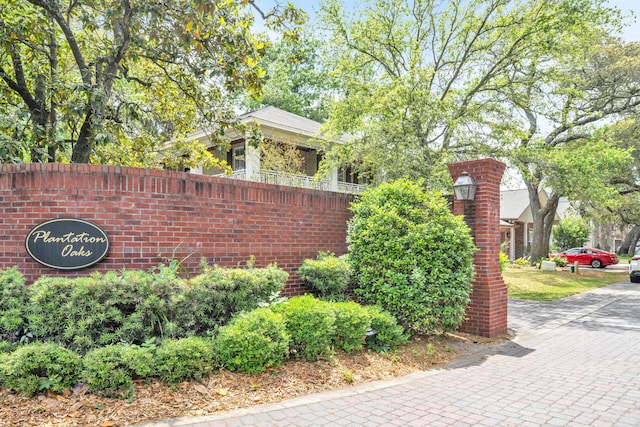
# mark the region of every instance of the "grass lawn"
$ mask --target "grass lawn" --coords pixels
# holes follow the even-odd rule
[[[583,269],[577,275],[566,271],[543,271],[535,269],[506,269],[502,274],[508,290],[508,297],[535,300],[554,300],[611,284],[628,279],[628,273],[624,272],[617,273]]]

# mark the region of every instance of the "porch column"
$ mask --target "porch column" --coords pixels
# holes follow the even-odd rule
[[[260,182],[260,152],[259,148],[254,147],[249,144],[245,141],[245,163],[246,179],[250,181],[255,181]]]
[[[516,259],[515,256],[515,251],[516,239],[515,237],[516,229],[515,227],[511,227],[510,232],[510,240],[509,257],[512,261]]]
[[[493,159],[482,159],[449,164],[449,170],[454,182],[463,172],[467,172],[476,180],[477,186],[475,200],[466,202],[454,199],[454,215],[464,215],[465,221],[471,229],[475,244],[478,250],[474,255],[475,275],[471,297],[471,301],[466,313],[467,320],[460,327],[461,331],[488,337],[496,336],[507,331],[507,289],[500,272],[499,258],[500,248],[500,184],[506,164]]]
[[[329,173],[328,177],[327,178],[329,182],[329,190],[332,191],[337,191],[338,189],[338,168],[333,168]]]

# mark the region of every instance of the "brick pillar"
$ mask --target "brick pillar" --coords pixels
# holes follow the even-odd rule
[[[463,172],[467,172],[475,179],[478,186],[474,201],[460,201],[454,198],[454,215],[464,215],[465,221],[471,228],[477,250],[474,256],[475,274],[470,304],[466,313],[467,319],[460,327],[461,331],[488,337],[499,335],[507,331],[507,290],[501,275],[499,264],[500,240],[500,184],[505,167],[504,163],[491,159],[483,159],[449,164],[449,170],[454,182]]]

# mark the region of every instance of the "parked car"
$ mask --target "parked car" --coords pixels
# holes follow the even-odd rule
[[[569,264],[573,264],[576,260],[581,265],[589,265],[594,268],[603,268],[609,265],[613,265],[618,263],[618,259],[616,254],[598,249],[587,247],[582,247],[580,248],[574,248],[558,253],[550,253],[548,258],[558,257],[565,258]],[[639,279],[640,277],[640,270],[639,273]],[[638,257],[638,258],[640,262],[640,257]]]
[[[630,281],[633,283],[640,283],[640,251],[637,251],[634,257],[630,260],[629,265],[629,271]]]

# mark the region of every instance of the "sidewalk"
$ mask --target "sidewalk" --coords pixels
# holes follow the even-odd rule
[[[206,427],[223,426],[500,426],[640,426],[640,285],[624,282],[554,302],[510,301],[509,325],[517,334],[514,340],[501,345],[495,355],[459,361],[446,368],[418,373],[394,380],[374,383],[292,399],[276,404],[262,405],[214,416],[167,420],[144,425]]]

